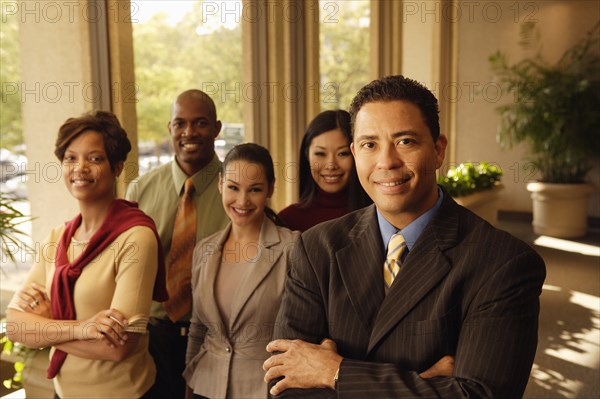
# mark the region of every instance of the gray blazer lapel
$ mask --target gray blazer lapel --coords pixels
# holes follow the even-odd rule
[[[369,353],[389,331],[406,316],[409,311],[420,302],[439,281],[444,278],[451,269],[451,265],[443,254],[443,251],[456,245],[458,230],[458,214],[451,209],[451,205],[448,200],[449,195],[445,192],[445,199],[436,216],[425,228],[405,260],[399,273],[382,303],[370,338],[368,349]]]
[[[200,277],[200,285],[201,307],[204,308],[207,318],[206,324],[210,323],[215,327],[215,331],[221,332],[225,332],[224,325],[216,303],[214,289],[218,271],[221,264],[223,245],[229,234],[231,227],[231,222],[217,238],[216,243],[217,250],[213,251],[212,255],[207,257],[206,263],[204,267],[204,271]],[[209,245],[215,245],[215,243],[209,243]]]
[[[259,253],[253,264],[251,259],[248,266],[250,269],[245,280],[241,282],[240,286],[236,294],[232,305],[232,309],[230,321],[230,331],[234,332],[234,326],[239,317],[240,313],[250,297],[265,278],[282,255],[283,249],[279,246],[280,240],[279,234],[276,225],[266,216],[261,229],[259,243]]]
[[[383,251],[380,233],[374,206],[370,206],[363,213],[355,226],[350,227],[348,235],[348,245],[336,252],[336,257],[340,275],[352,304],[360,318],[364,323],[365,331],[370,331],[384,296],[382,270],[378,265],[383,263]]]

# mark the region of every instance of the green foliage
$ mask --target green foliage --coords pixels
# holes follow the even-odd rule
[[[364,61],[369,59],[370,37],[369,26],[362,22],[369,19],[370,13],[370,6],[369,1],[337,1],[335,13],[331,13],[331,2],[320,2],[320,43],[321,105],[323,109],[348,109],[353,98],[360,88],[370,81],[370,64]]]
[[[158,13],[144,23],[134,24],[133,30],[136,84],[138,89],[137,100],[138,131],[141,140],[150,140],[158,143],[168,139],[167,123],[170,117],[171,104],[177,94],[187,89],[196,88],[206,91],[216,103],[219,119],[224,123],[243,123],[242,48],[241,23],[232,28],[207,26],[213,19],[223,20],[223,15],[215,15],[208,18],[202,15],[202,2],[198,1],[178,24],[170,24],[164,13]]]
[[[27,244],[23,243],[19,236],[25,236],[24,232],[17,227],[19,225],[32,219],[25,215],[13,206],[16,199],[9,196],[4,193],[0,193],[0,255],[4,260],[7,256],[11,261],[15,262],[14,254],[11,248],[20,248],[24,245],[28,248]]]
[[[451,167],[445,176],[438,176],[438,184],[445,188],[452,197],[458,197],[493,188],[500,183],[501,177],[503,173],[501,169],[495,165],[491,165],[485,161],[478,163],[462,163],[455,167]]]
[[[499,51],[490,56],[491,67],[496,74],[500,84],[515,96],[513,102],[496,108],[502,118],[498,132],[498,140],[501,145],[510,147],[517,143],[524,142],[528,144],[531,154],[531,160],[541,173],[542,181],[554,183],[579,183],[584,181],[587,173],[591,167],[591,158],[600,154],[600,141],[598,137],[600,130],[600,87],[599,22],[586,36],[583,40],[565,52],[555,65],[551,65],[538,54],[509,66],[506,55]],[[531,46],[530,36],[534,33],[534,24],[525,24],[522,28],[523,39],[521,45]]]
[[[7,389],[11,390],[19,389],[23,387],[22,382],[23,384],[23,371],[25,367],[25,363],[22,361],[16,361],[13,366],[15,371],[15,373],[12,378],[6,379],[2,381],[3,386]]]
[[[165,14],[158,13],[147,21],[133,26],[136,83],[138,87],[137,103],[138,129],[141,140],[164,141],[167,137],[166,124],[169,118],[170,107],[175,95],[188,88],[197,88],[206,90],[216,102],[219,118],[225,123],[243,123],[243,103],[255,97],[246,98],[252,91],[243,89],[246,83],[242,79],[242,40],[241,23],[234,27],[215,27],[214,20],[224,21],[224,15],[217,14],[225,9],[219,7],[216,14],[208,18],[202,14],[202,2],[197,2],[178,24],[170,25]],[[316,90],[321,90],[322,109],[348,108],[351,100],[360,87],[369,81],[369,64],[363,61],[369,57],[369,27],[363,21],[369,18],[369,1],[348,2],[339,1],[333,13],[332,4],[319,6],[321,52],[320,56],[321,84],[319,88],[302,88],[303,95],[314,95]],[[269,87],[260,87],[262,95],[268,95]]]
[[[0,90],[1,101],[0,106],[0,133],[1,141],[0,145],[4,148],[13,149],[17,144],[23,144],[21,108],[21,85],[19,67],[19,43],[18,14],[6,14],[5,7],[1,7],[2,28],[0,30],[0,80],[2,83]]]
[[[3,386],[7,389],[19,389],[23,387],[23,371],[25,368],[25,359],[29,354],[32,349],[29,348],[19,343],[14,343],[5,336],[0,337],[0,345],[2,348],[2,354],[7,355],[13,355],[19,357],[21,360],[16,361],[13,366],[15,373],[11,378],[2,381]],[[4,326],[7,320],[3,319],[0,322]]]
[[[158,13],[146,22],[133,24],[133,30],[138,129],[140,139],[144,141],[164,142],[168,137],[166,125],[170,115],[170,107],[175,95],[189,88],[205,89],[216,102],[219,118],[225,123],[243,123],[243,105],[253,91],[244,89],[245,83],[242,79],[242,32],[241,23],[234,27],[215,26],[214,22],[225,20],[224,15],[216,14],[208,18],[202,14],[202,1],[198,1],[179,23],[170,24],[165,13]],[[356,91],[369,81],[369,63],[364,61],[369,58],[369,26],[363,22],[369,18],[369,1],[338,2],[323,2],[319,7],[321,50],[320,54],[321,84],[319,88],[303,88],[302,95],[315,95],[316,91],[320,91],[323,109],[347,108]],[[6,15],[3,7],[2,14],[0,73],[2,84],[0,122],[2,146],[10,149],[16,145],[23,143],[20,87],[18,14]],[[262,95],[268,95],[269,87],[260,87]],[[228,7],[217,7],[219,12],[227,12]],[[17,91],[9,94],[8,89]]]

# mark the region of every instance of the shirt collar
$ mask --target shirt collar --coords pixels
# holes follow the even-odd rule
[[[213,180],[218,176],[221,169],[221,162],[215,154],[214,154],[211,162],[195,174],[191,176],[192,182],[193,180],[196,195],[204,191]],[[179,196],[182,191],[184,184],[188,177],[186,173],[182,170],[175,159],[172,160],[172,172],[174,187],[178,196]]]
[[[408,250],[410,251],[423,230],[436,213],[441,205],[443,198],[443,192],[438,186],[438,198],[434,206],[427,211],[401,230],[401,232],[407,245]],[[388,243],[392,235],[400,231],[400,229],[397,228],[384,218],[377,208],[377,216],[381,235],[383,242],[383,247],[387,249]]]

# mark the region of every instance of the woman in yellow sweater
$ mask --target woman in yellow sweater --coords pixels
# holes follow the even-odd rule
[[[146,328],[151,300],[165,300],[164,265],[160,244],[153,221],[132,203],[115,198],[115,184],[131,146],[125,132],[113,113],[99,111],[76,118],[70,118],[60,127],[55,152],[62,165],[63,176],[67,189],[78,202],[80,213],[74,219],[52,230],[22,287],[14,296],[7,311],[7,332],[9,339],[36,348],[52,346],[48,378],[53,378],[57,398],[151,398],[156,369],[148,350]]]

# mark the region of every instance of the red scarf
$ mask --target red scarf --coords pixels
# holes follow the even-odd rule
[[[60,320],[77,320],[73,300],[73,292],[74,286],[84,267],[113,242],[116,237],[130,228],[137,226],[144,226],[152,229],[158,242],[158,268],[153,291],[153,301],[165,301],[168,297],[165,282],[165,269],[163,249],[153,220],[137,208],[137,203],[117,199],[112,204],[107,217],[99,229],[91,238],[85,249],[73,262],[69,263],[67,254],[70,243],[75,232],[80,225],[82,220],[81,214],[68,222],[58,244],[51,294],[51,305],[53,318]],[[51,360],[47,373],[47,378],[53,378],[59,371],[67,355],[64,351],[56,349]]]

